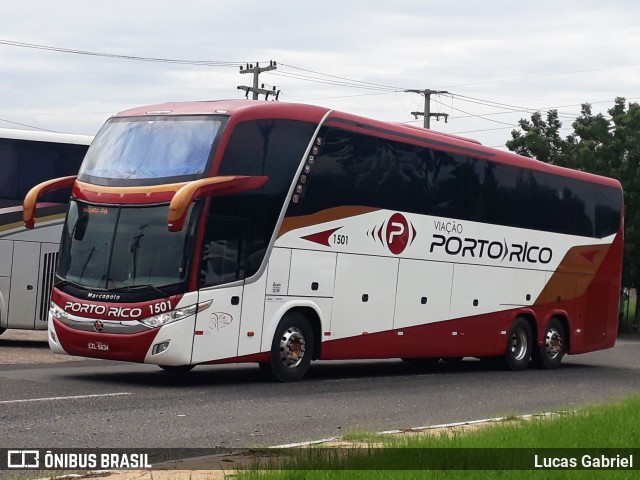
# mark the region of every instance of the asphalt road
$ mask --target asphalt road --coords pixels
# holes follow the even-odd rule
[[[202,366],[187,374],[170,375],[153,366],[80,359],[54,355],[48,351],[44,332],[8,332],[0,338],[0,448],[109,447],[113,448],[190,447],[242,447],[272,445],[331,437],[347,433],[405,428],[507,415],[554,411],[617,398],[640,390],[640,335],[621,339],[613,350],[566,357],[560,370],[550,371],[530,369],[520,372],[492,370],[472,359],[457,363],[442,363],[430,372],[415,370],[398,360],[379,361],[315,362],[304,381],[292,384],[271,383],[263,379],[256,365]]]

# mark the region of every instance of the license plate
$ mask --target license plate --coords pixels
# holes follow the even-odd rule
[[[88,349],[91,350],[105,351],[109,351],[109,345],[101,342],[92,342],[88,343]]]

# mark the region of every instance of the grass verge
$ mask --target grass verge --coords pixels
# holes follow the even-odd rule
[[[357,435],[365,440],[352,448],[333,448],[319,447],[273,452],[274,458],[263,457],[249,469],[238,473],[239,480],[340,479],[387,479],[391,478],[412,479],[424,478],[453,480],[458,479],[512,478],[525,479],[617,479],[640,478],[640,395],[619,402],[585,408],[575,412],[528,420],[514,420],[493,426],[460,433],[444,433],[382,438],[372,435],[368,444],[366,435]],[[619,455],[624,458],[634,454],[633,469],[593,469],[593,459],[602,462],[602,455],[609,459]],[[568,468],[545,468],[545,461],[553,461]],[[591,468],[584,469],[583,458],[587,454],[591,462]]]

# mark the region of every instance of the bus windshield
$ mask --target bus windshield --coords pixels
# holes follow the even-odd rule
[[[140,185],[171,181],[186,181],[200,178],[208,172],[209,161],[214,143],[225,121],[225,117],[189,115],[191,116],[161,116],[114,118],[108,121],[96,136],[83,162],[79,172],[79,179],[93,183],[112,185]]]
[[[167,218],[168,206],[132,207],[96,206],[78,201],[71,201],[62,237],[58,273],[61,278],[89,288],[113,289],[142,286],[156,287],[183,282],[187,277],[189,249],[193,238],[194,223],[193,206],[188,214],[189,227],[180,232],[167,233]]]

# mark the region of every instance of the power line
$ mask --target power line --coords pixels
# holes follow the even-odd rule
[[[238,61],[193,60],[187,59],[177,59],[158,57],[147,57],[131,55],[113,54],[108,53],[75,49],[7,40],[0,40],[0,45],[63,53],[89,56],[124,60],[187,65],[222,67],[241,67],[248,62]],[[272,73],[275,75],[283,76],[301,80],[338,86],[368,89],[395,90],[400,90],[398,88],[362,81],[337,76],[293,66],[285,65],[290,68],[320,75],[330,78],[343,80],[345,81],[338,81],[304,75],[293,72]]]
[[[493,131],[510,129],[511,128],[515,128],[511,126],[505,126],[503,127],[499,127],[484,129],[467,130],[465,131],[451,132],[455,135],[460,134],[473,133],[482,132]]]
[[[221,67],[239,67],[247,62],[236,62],[208,60],[195,60],[177,59],[154,57],[147,57],[128,55],[114,54],[99,52],[73,49],[21,42],[0,39],[0,44],[2,45],[25,48],[71,54],[118,59],[162,63],[180,64],[191,65]]]
[[[388,92],[401,91],[397,89],[392,89],[385,87],[367,85],[363,83],[351,83],[344,81],[340,81],[309,76],[286,71],[284,72],[272,72],[271,75],[281,76],[309,82],[325,84],[336,86],[373,90],[378,90]]]
[[[130,55],[115,54],[59,47],[0,39],[1,45],[80,55],[127,60],[188,65],[223,67],[238,67],[247,63],[244,61],[193,60],[187,59],[177,59],[157,57],[149,57]],[[392,86],[348,78],[281,63],[280,65],[293,69],[344,81],[335,83],[315,77],[301,75],[290,72],[277,73],[276,75],[287,76],[287,74],[292,78],[339,86],[345,86],[356,88],[386,89],[392,91],[402,91],[403,87]],[[451,85],[443,88],[449,88],[532,79],[569,75],[598,71],[639,66],[634,64],[609,67],[600,67],[567,72],[498,79],[462,84]],[[523,109],[527,111],[534,109]]]
[[[503,113],[521,113],[519,112],[533,113],[541,111],[541,109],[517,106],[495,102],[487,100],[477,99],[474,98],[456,94],[452,94],[452,97],[464,102],[472,103],[486,106],[502,108],[508,111]],[[573,113],[562,113],[558,112],[558,117],[574,118],[580,114]]]
[[[288,72],[272,72],[271,75],[290,78],[298,80],[329,85],[336,86],[365,89],[371,89],[380,90],[379,88],[365,87],[358,85],[351,84],[344,82],[339,82],[331,80],[326,80],[321,78],[306,76]]]
[[[388,93],[410,92],[423,93],[423,91],[408,90],[388,85],[364,81],[281,63],[278,65],[302,72],[306,74],[289,71],[270,72],[271,74],[297,80],[323,84],[339,87],[354,88],[374,91],[375,93],[326,97],[311,100],[338,98],[346,98],[371,95],[380,95]],[[7,40],[0,40],[1,45],[71,54],[127,60],[188,65],[222,67],[238,67],[243,65],[247,62],[178,59],[114,54],[66,48]],[[577,105],[567,105],[559,107],[532,108],[513,105],[457,94],[451,94],[452,98],[465,102],[504,109],[506,112],[494,112],[483,114],[474,114],[451,106],[450,108],[464,114],[468,117],[473,117],[505,125],[514,126],[513,124],[485,118],[490,115],[497,115],[516,112],[528,113],[555,108],[563,108]],[[557,76],[604,70],[622,67],[618,66],[587,69],[573,72],[539,75],[461,84],[456,86],[463,86]],[[579,114],[559,113],[558,117],[569,118],[575,118]],[[32,128],[40,128],[8,121],[7,122]],[[465,116],[452,116],[451,119],[466,118]],[[602,102],[587,102],[591,104],[606,103]],[[275,94],[275,90],[268,93]],[[425,113],[415,112],[423,115]]]
[[[240,61],[195,60],[189,59],[178,59],[158,57],[147,57],[141,56],[116,54],[60,47],[7,40],[0,39],[0,45],[71,54],[117,59],[149,62],[204,66],[227,67],[239,67],[244,65],[248,62]],[[353,87],[371,89],[401,90],[401,88],[384,85],[337,76],[290,65],[280,64],[289,68],[319,75],[333,79],[344,80],[342,81],[333,81],[321,78],[304,75],[293,72],[274,73],[275,75],[286,76],[297,79],[340,86]]]
[[[341,96],[319,97],[313,98],[299,99],[295,101],[303,102],[308,101],[325,100],[332,99],[351,98],[367,96],[386,95],[393,93],[397,93],[401,91],[381,91],[383,92],[366,93],[362,94],[346,95]]]
[[[0,118],[0,122],[5,122],[11,124],[30,128],[43,131],[55,133],[59,133],[58,132],[51,130],[43,128],[17,122],[4,119]]]
[[[572,104],[534,108],[519,107],[522,109],[517,109],[518,107],[487,100],[477,99],[481,102],[474,102],[470,101],[468,103],[477,103],[481,105],[494,106],[501,108],[500,105],[504,105],[510,107],[514,107],[514,110],[505,109],[508,111],[498,112],[483,113],[482,117],[493,115],[503,115],[516,112],[531,113],[547,111],[554,109],[558,109],[582,106],[585,103],[592,105],[607,103],[611,103],[611,100],[606,100],[590,102],[584,102],[579,104]],[[558,116],[563,118],[576,120],[581,114],[575,113],[564,113],[559,113]],[[459,119],[473,117],[478,117],[478,115],[470,114],[458,116],[451,116],[450,119]],[[469,101],[464,98],[473,98],[460,95],[452,95],[453,97],[457,97],[463,101]],[[625,99],[629,101],[640,99],[640,97],[631,97]]]
[[[36,112],[17,114],[5,113],[4,116],[13,117],[46,116],[62,116],[85,115],[112,115],[114,111],[110,111],[98,112],[94,111],[80,112],[75,111],[73,112]]]
[[[397,87],[380,84],[352,79],[345,77],[338,76],[324,73],[290,65],[280,63],[280,65],[290,68],[328,77],[353,83],[357,83],[370,86],[375,87],[392,90],[402,90],[402,87]]]
[[[513,126],[514,124],[487,118],[484,118],[484,116],[478,114],[474,114],[457,108],[452,106],[448,107],[452,109],[470,116],[482,119],[488,121],[505,125],[508,125]]]

